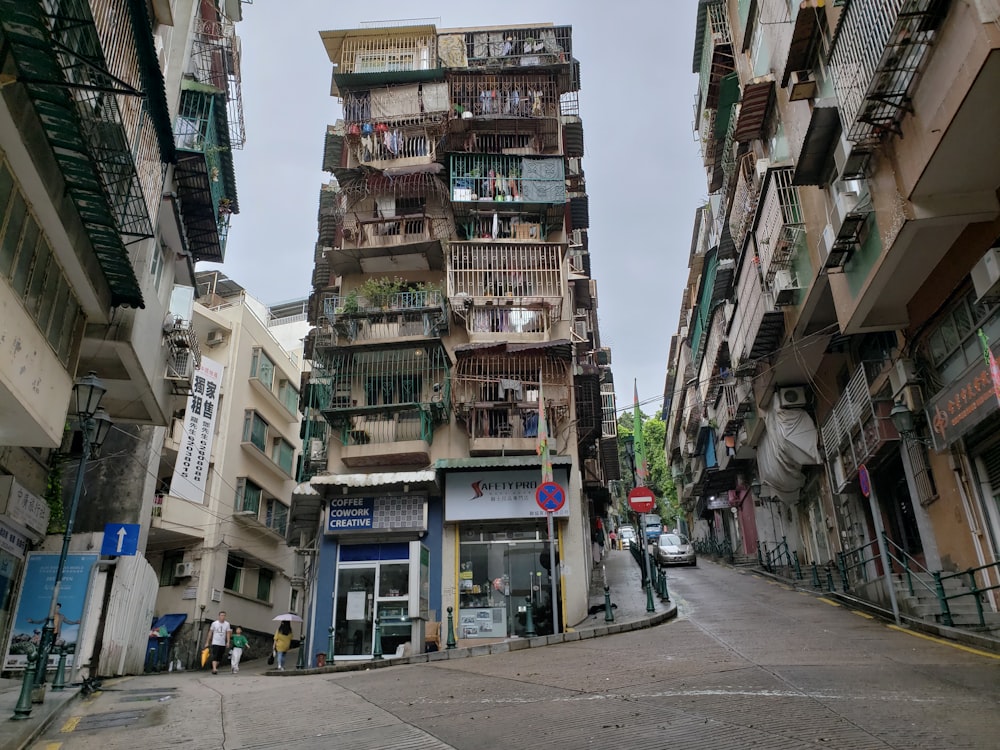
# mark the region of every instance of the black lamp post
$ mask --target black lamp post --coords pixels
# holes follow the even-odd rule
[[[107,390],[93,371],[75,381],[73,388],[75,414],[79,420],[82,431],[82,455],[79,462],[74,488],[55,577],[49,611],[41,636],[39,661],[36,670],[35,685],[45,684],[47,663],[55,638],[55,624],[59,606],[59,597],[63,574],[74,526],[76,513],[81,495],[86,466],[90,457],[98,455],[113,423],[106,411],[100,407],[100,403]]]

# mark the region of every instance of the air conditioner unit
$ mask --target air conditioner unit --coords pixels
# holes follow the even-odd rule
[[[220,329],[214,329],[208,333],[206,341],[207,346],[214,347],[223,343],[225,339],[225,333]]]
[[[194,358],[189,349],[174,351],[167,360],[165,379],[173,381],[190,381],[194,367]]]
[[[770,160],[766,158],[761,158],[756,161],[756,171],[758,178],[762,178],[766,171],[770,168],[771,164]]]
[[[789,101],[811,100],[815,98],[817,91],[818,85],[816,81],[812,76],[809,70],[795,71],[792,76],[792,83],[789,94]]]
[[[309,461],[321,461],[325,459],[327,454],[327,448],[326,441],[321,438],[311,438],[309,450]]]
[[[772,292],[774,296],[774,304],[777,306],[784,306],[796,304],[798,300],[798,296],[799,288],[795,282],[794,276],[790,270],[784,269],[776,271],[772,284]]]
[[[898,397],[905,387],[914,383],[918,380],[915,366],[912,360],[908,359],[900,359],[896,361],[895,366],[889,372],[889,380],[892,391],[893,398]]]
[[[796,386],[794,387],[784,387],[778,389],[778,400],[780,408],[804,408],[807,403],[807,392],[805,386]]]
[[[193,574],[193,562],[188,561],[186,562],[182,562],[176,563],[174,571],[174,578],[190,578]]]
[[[989,249],[986,253],[972,268],[971,274],[976,294],[976,301],[978,302],[983,299],[1000,295],[1000,246],[996,246]]]

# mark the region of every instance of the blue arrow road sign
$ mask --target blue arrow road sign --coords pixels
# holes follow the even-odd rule
[[[103,542],[100,554],[107,556],[133,556],[137,553],[140,525],[134,524],[109,523],[105,525]]]

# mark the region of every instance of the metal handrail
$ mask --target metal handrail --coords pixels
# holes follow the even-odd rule
[[[903,549],[902,547],[892,540],[890,540],[884,531],[882,535],[889,559],[902,567],[906,577],[908,591],[911,596],[915,596],[911,566],[916,567],[919,572],[923,572],[930,576],[934,575],[931,571]],[[932,593],[937,594],[935,590],[923,580],[918,578],[917,582]],[[894,554],[894,550],[899,552],[903,558],[898,557]]]
[[[942,603],[944,620],[946,625],[952,625],[948,601],[966,596],[973,596],[976,604],[980,627],[986,626],[981,594],[993,591],[1000,590],[1000,583],[980,588],[976,582],[976,574],[987,569],[993,569],[1000,575],[1000,562],[994,562],[959,572],[947,574],[940,572],[934,574],[938,589],[938,595]],[[943,586],[945,580],[962,577],[967,575],[969,591],[946,595]]]
[[[851,590],[849,571],[853,568],[859,568],[861,572],[860,578],[867,582],[867,578],[864,572],[864,566],[878,560],[877,547],[877,540],[873,540],[856,548],[838,553],[838,566],[841,576],[843,591]],[[872,549],[871,557],[866,556],[866,550]],[[852,558],[856,561],[848,565],[848,559]]]

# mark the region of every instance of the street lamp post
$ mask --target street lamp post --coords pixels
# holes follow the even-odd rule
[[[41,685],[45,683],[48,658],[54,644],[56,632],[56,618],[61,617],[59,597],[64,569],[75,522],[75,518],[81,495],[86,466],[90,457],[97,455],[112,426],[112,420],[105,410],[100,407],[100,403],[107,390],[93,371],[78,379],[73,386],[75,414],[79,420],[82,432],[82,453],[77,470],[74,488],[55,577],[48,615],[42,630],[40,645],[40,657],[36,668],[35,685]]]

